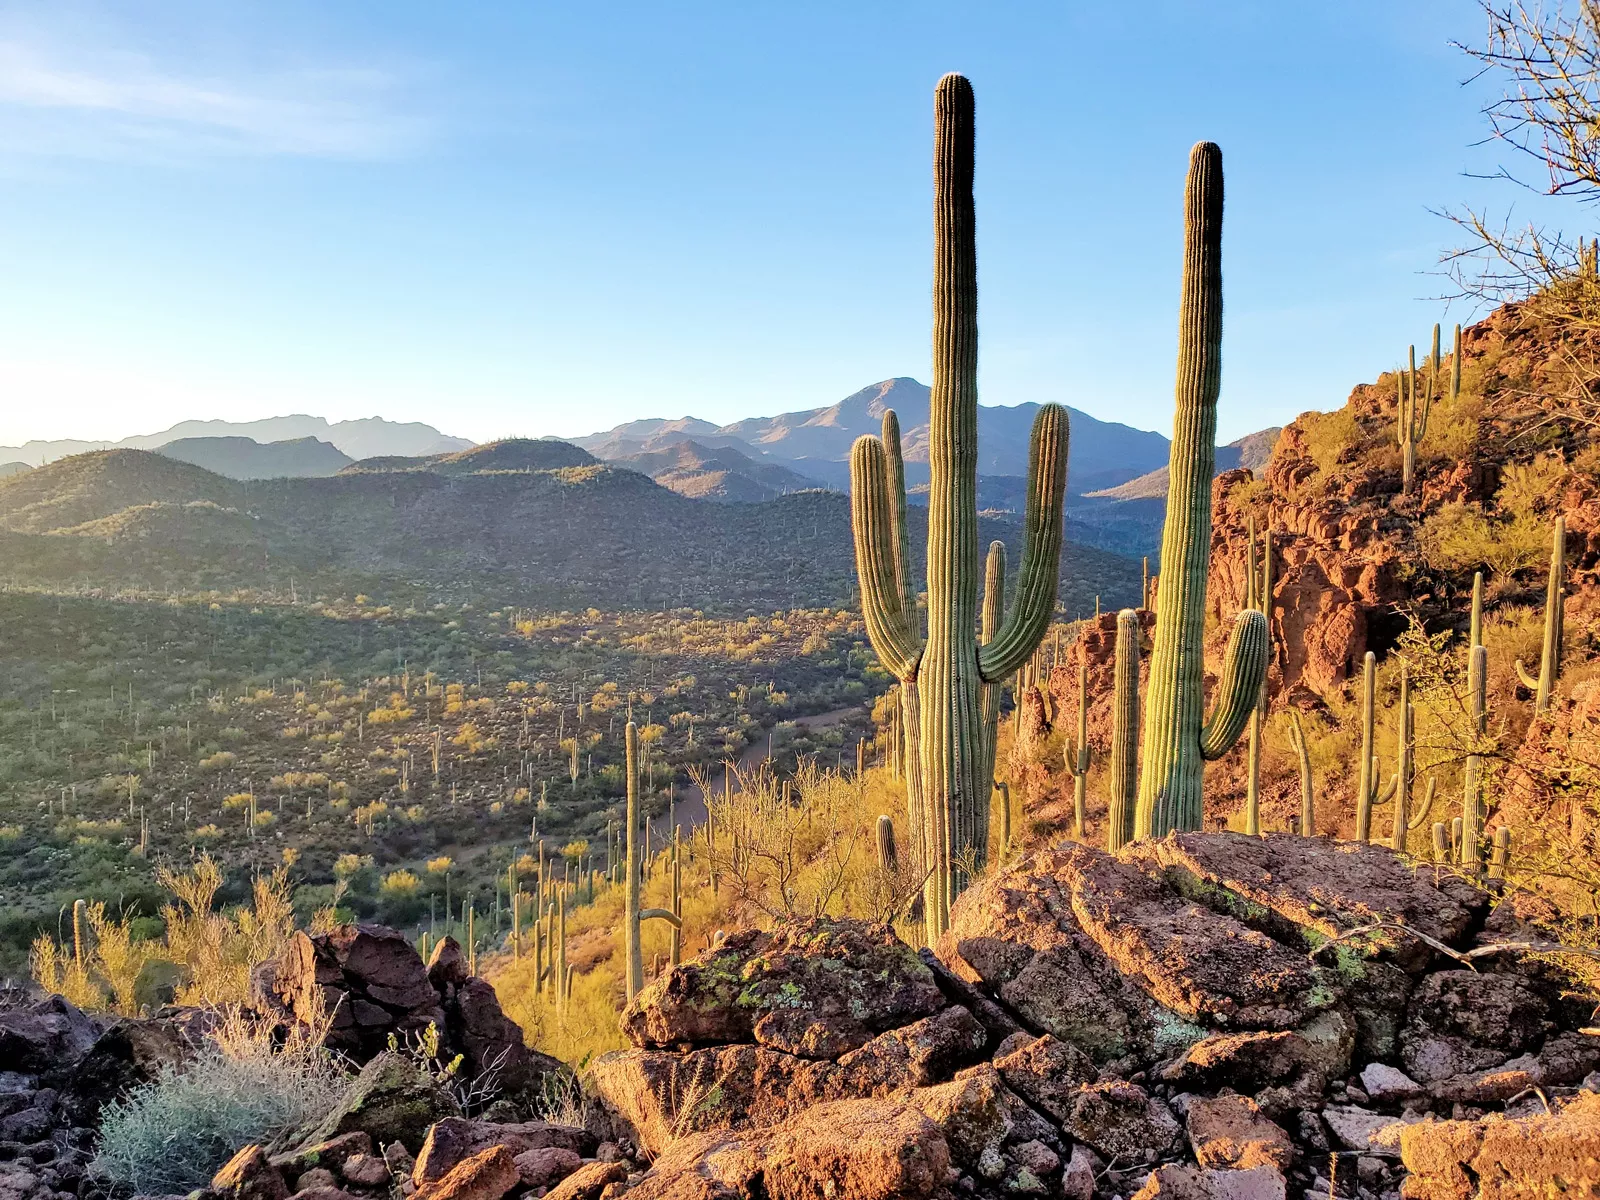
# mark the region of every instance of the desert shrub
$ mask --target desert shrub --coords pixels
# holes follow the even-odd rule
[[[1332,474],[1340,460],[1341,453],[1361,442],[1361,432],[1352,408],[1347,405],[1331,412],[1302,414],[1296,421],[1303,431],[1307,450],[1321,475],[1326,476]]]
[[[1424,561],[1433,569],[1444,572],[1465,572],[1485,566],[1498,575],[1507,576],[1535,565],[1548,550],[1549,533],[1542,523],[1532,518],[1513,516],[1506,519],[1492,519],[1476,504],[1454,502],[1443,506],[1425,521],[1419,533],[1420,550]]]
[[[181,1194],[207,1185],[217,1169],[242,1147],[270,1139],[327,1114],[340,1099],[349,1079],[346,1069],[321,1043],[321,1030],[296,1025],[280,1044],[269,1029],[234,1013],[228,1015],[191,1062],[164,1065],[156,1078],[106,1107],[102,1116],[100,1145],[93,1169],[102,1178],[140,1194]]]
[[[186,873],[167,867],[157,868],[157,881],[176,898],[161,911],[166,925],[166,957],[184,969],[186,981],[177,994],[179,1003],[218,1006],[245,1002],[249,996],[249,974],[255,965],[275,955],[294,932],[294,918],[287,872],[282,868],[254,879],[251,906],[229,914],[213,911],[215,897],[222,885],[222,871],[209,856],[202,855]]]

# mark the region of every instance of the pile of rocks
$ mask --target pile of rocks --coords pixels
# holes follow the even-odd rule
[[[736,936],[650,985],[623,1017],[634,1048],[600,1058],[586,1077],[608,1134],[654,1165],[615,1192],[644,1200],[847,1195],[869,1200],[948,1196],[1267,1200],[1304,1196],[1397,1200],[1403,1195],[1428,1200],[1499,1196],[1482,1181],[1505,1177],[1531,1188],[1576,1185],[1600,1130],[1600,1037],[1582,1031],[1590,1016],[1546,969],[1507,952],[1467,953],[1522,936],[1507,908],[1490,917],[1492,896],[1445,872],[1412,868],[1385,848],[1294,837],[1204,834],[1134,845],[1117,856],[1065,841],[996,870],[961,899],[936,953],[914,954],[886,929],[850,922],[810,922]]]
[[[341,1106],[279,1147],[247,1147],[215,1177],[208,1200],[954,1200],[1044,1196],[1075,1200],[1489,1200],[1520,1195],[1600,1195],[1600,1038],[1552,968],[1505,947],[1530,940],[1516,909],[1447,872],[1412,866],[1385,848],[1280,835],[1189,834],[1133,845],[1114,856],[1068,841],[1037,850],[987,874],[954,906],[951,931],[932,950],[912,951],[884,926],[830,919],[737,933],[652,982],[623,1013],[632,1047],[591,1064],[581,1115],[533,1121],[506,1105],[475,1118],[409,1056],[373,1047],[428,1017],[483,1071],[516,1035],[486,984],[470,979],[449,945],[425,968],[392,931],[361,926],[302,941],[260,978],[261,1004],[282,1020],[334,1020],[336,1043],[369,1058]],[[95,1195],[83,1172],[94,1121],[87,1092],[109,1096],[195,1032],[174,1018],[101,1027],[58,999],[0,1020],[0,1200],[57,1200]]]
[[[354,924],[320,934],[296,933],[279,957],[258,966],[252,975],[252,1001],[259,1016],[285,1023],[328,1024],[327,1045],[361,1064],[388,1048],[391,1037],[412,1042],[431,1025],[439,1031],[441,1050],[449,1056],[462,1055],[461,1077],[466,1082],[493,1071],[500,1092],[511,1099],[540,1095],[546,1076],[566,1073],[562,1063],[526,1048],[520,1028],[503,1014],[491,984],[468,973],[465,957],[453,938],[441,939],[426,967],[412,944],[402,934],[380,925]]]
[[[100,1187],[90,1174],[99,1115],[105,1103],[156,1074],[164,1064],[187,1058],[211,1024],[211,1016],[193,1011],[173,1011],[147,1021],[98,1020],[86,1014],[58,995],[0,1011],[0,1200],[58,1200],[99,1194]]]
[[[510,1193],[589,1200],[607,1184],[627,1178],[630,1169],[618,1147],[602,1144],[584,1127],[537,1120],[503,1122],[463,1118],[452,1096],[402,1055],[382,1051],[365,1066],[338,1109],[279,1151],[255,1144],[241,1149],[216,1175],[204,1200],[385,1200],[399,1196],[416,1200],[496,1200]]]

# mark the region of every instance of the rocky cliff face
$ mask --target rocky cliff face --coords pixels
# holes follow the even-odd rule
[[[1508,474],[1542,460],[1551,489],[1530,506],[1529,518],[1547,523],[1565,515],[1571,594],[1600,588],[1600,431],[1573,417],[1557,397],[1566,351],[1511,305],[1463,332],[1463,393],[1455,407],[1436,405],[1419,453],[1416,490],[1404,497],[1395,434],[1396,406],[1393,376],[1356,387],[1341,411],[1304,415],[1285,428],[1264,468],[1224,473],[1214,484],[1212,563],[1207,600],[1218,619],[1230,619],[1243,603],[1247,523],[1272,531],[1276,558],[1273,691],[1326,697],[1358,673],[1365,651],[1387,652],[1413,612],[1429,628],[1463,623],[1473,570],[1461,554],[1440,555],[1432,522],[1451,506],[1492,521],[1509,516]],[[1530,598],[1533,572],[1491,572],[1494,599]]]

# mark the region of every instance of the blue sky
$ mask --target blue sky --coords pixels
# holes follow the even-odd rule
[[[290,412],[427,421],[462,436],[578,434],[644,415],[734,418],[824,405],[889,375],[928,377],[931,91],[943,71],[967,72],[977,93],[982,402],[1064,401],[1103,418],[1170,431],[1183,172],[1189,145],[1204,137],[1222,144],[1227,174],[1225,358],[1220,440],[1340,402],[1445,316],[1432,268],[1452,229],[1427,210],[1485,197],[1503,209],[1515,196],[1461,175],[1493,165],[1468,61],[1448,43],[1482,31],[1472,0],[1345,0],[1335,5],[1227,0],[1129,5],[906,0],[662,3],[183,2],[99,4],[0,2],[0,444],[36,437],[119,437],[194,417],[250,418]]]

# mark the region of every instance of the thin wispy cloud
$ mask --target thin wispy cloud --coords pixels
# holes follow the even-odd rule
[[[194,63],[165,61],[146,53],[83,44],[0,26],[0,152],[45,156],[105,158],[185,158],[220,155],[280,155],[327,158],[392,158],[415,151],[428,137],[430,122],[407,110],[406,81],[390,69],[361,65],[269,67],[255,64],[208,68]]]

